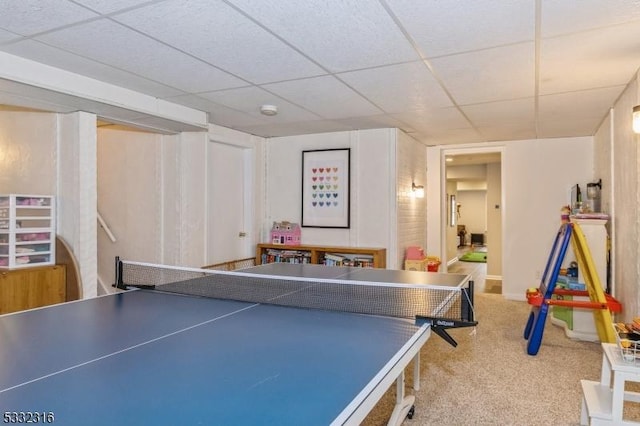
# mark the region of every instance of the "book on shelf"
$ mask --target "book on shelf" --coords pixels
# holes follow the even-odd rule
[[[371,256],[350,256],[345,254],[329,253],[325,253],[324,256],[323,264],[329,266],[340,266],[363,267],[367,267],[369,268],[374,266],[373,257]]]
[[[351,266],[360,267],[370,268],[374,267],[373,257],[355,257],[353,260],[353,265]]]
[[[262,254],[262,263],[291,263],[295,264],[310,263],[310,252],[306,251],[295,250],[277,249],[270,249]]]
[[[327,266],[343,266],[346,259],[347,258],[341,255],[329,253],[325,253],[324,255],[324,259],[323,264]]]

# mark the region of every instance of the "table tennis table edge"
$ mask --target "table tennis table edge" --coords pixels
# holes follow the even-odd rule
[[[413,405],[414,396],[404,397],[404,372],[408,364],[415,359],[416,363],[414,367],[414,390],[419,390],[420,351],[431,335],[431,324],[424,324],[414,335],[378,373],[340,414],[331,424],[331,426],[344,425],[359,425],[384,395],[394,382],[397,382],[398,390],[395,406],[389,421],[388,425],[399,425],[406,419],[406,414]]]

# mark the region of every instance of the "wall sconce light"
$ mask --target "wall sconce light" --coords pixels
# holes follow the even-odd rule
[[[416,185],[413,181],[412,184],[412,192],[415,198],[424,198],[424,186],[422,185]]]
[[[639,134],[640,134],[640,105],[638,105],[633,108],[632,122],[632,126],[634,133]]]

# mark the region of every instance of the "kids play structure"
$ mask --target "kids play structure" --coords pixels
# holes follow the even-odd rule
[[[555,238],[539,287],[528,289],[526,294],[528,302],[532,307],[524,332],[524,338],[528,340],[527,351],[528,355],[536,355],[541,344],[546,320],[551,306],[559,306],[592,309],[597,332],[601,342],[616,343],[615,331],[612,326],[612,312],[620,312],[622,308],[620,303],[611,296],[604,292],[583,232],[578,224],[570,222],[562,224]],[[573,290],[556,288],[563,261],[570,241],[577,260],[579,270],[583,274],[587,290]],[[565,300],[564,296],[587,296],[590,300]]]

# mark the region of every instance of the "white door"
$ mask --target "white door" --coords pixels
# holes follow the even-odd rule
[[[211,142],[208,148],[208,193],[207,212],[208,216],[207,237],[207,264],[214,264],[249,257],[244,238],[246,221],[245,188],[246,165],[244,148],[216,142]]]

